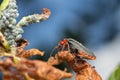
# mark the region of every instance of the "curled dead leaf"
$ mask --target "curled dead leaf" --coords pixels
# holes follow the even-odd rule
[[[62,62],[67,62],[70,67],[75,71],[76,75],[76,80],[102,80],[101,76],[99,75],[93,67],[94,66],[92,66],[87,62],[80,57],[80,54],[75,54],[71,53],[68,51],[60,51],[62,52],[58,52],[55,56],[56,57],[50,57],[48,61],[48,64],[53,65],[57,65],[61,63]]]
[[[25,47],[29,44],[27,40],[22,39],[17,42],[18,43],[17,50],[17,54],[15,54],[19,57],[27,58],[32,56],[37,55],[43,56],[44,54],[44,52],[40,51],[37,49],[35,49],[25,50]]]
[[[45,53],[36,49],[29,49],[31,50],[27,50],[22,53],[24,54],[21,54],[21,57],[27,58],[32,56],[37,55],[43,56],[44,54]]]

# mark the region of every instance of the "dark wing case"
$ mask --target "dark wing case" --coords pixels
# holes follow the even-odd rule
[[[80,43],[77,41],[71,38],[67,38],[68,42],[69,43],[73,46],[72,47],[77,49],[87,54],[87,55],[94,56],[95,56],[93,52],[92,52]]]

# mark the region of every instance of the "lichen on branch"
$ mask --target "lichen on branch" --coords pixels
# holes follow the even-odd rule
[[[3,0],[2,4],[0,6],[0,52],[3,52],[0,55],[0,57],[8,56],[13,57],[15,62],[20,60],[15,60],[19,58],[17,57],[23,57],[25,58],[30,57],[34,55],[38,55],[43,56],[44,52],[40,51],[36,49],[25,50],[26,45],[23,46],[24,43],[22,43],[26,41],[22,39],[22,33],[24,32],[21,26],[27,25],[31,23],[35,23],[46,20],[47,19],[48,19],[51,13],[47,8],[43,8],[43,12],[40,14],[35,14],[28,16],[22,18],[18,24],[17,23],[16,19],[19,15],[18,10],[18,6],[16,4],[16,0]],[[25,22],[27,23],[22,23]],[[18,27],[19,26],[21,27]]]
[[[5,8],[0,11],[1,12],[0,23],[0,30],[2,34],[3,34],[7,41],[10,46],[17,46],[16,40],[17,41],[21,39],[22,39],[22,33],[24,32],[22,28],[22,26],[27,26],[32,23],[37,23],[45,20],[48,19],[51,13],[49,9],[45,8],[43,8],[43,12],[40,14],[35,14],[23,17],[17,24],[16,18],[19,16],[18,10],[18,6],[16,4],[16,0],[10,0],[8,4],[3,6],[5,6]],[[2,4],[1,5],[5,4],[5,2]]]
[[[46,9],[48,8],[43,8],[43,13],[41,14],[35,14],[23,17],[18,23],[16,26],[16,27],[20,28],[18,27],[26,26],[32,23],[36,23],[41,22],[49,18],[50,14],[51,14],[50,10]]]

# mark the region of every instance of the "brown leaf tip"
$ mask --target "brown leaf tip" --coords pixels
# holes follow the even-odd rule
[[[49,9],[45,8],[43,8],[42,12],[43,10],[43,14],[47,14],[45,15],[49,16],[51,15],[51,11]]]

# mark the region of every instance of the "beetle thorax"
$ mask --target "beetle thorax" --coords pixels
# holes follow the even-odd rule
[[[67,39],[64,39],[60,41],[59,44],[60,45],[66,45],[68,43]]]

